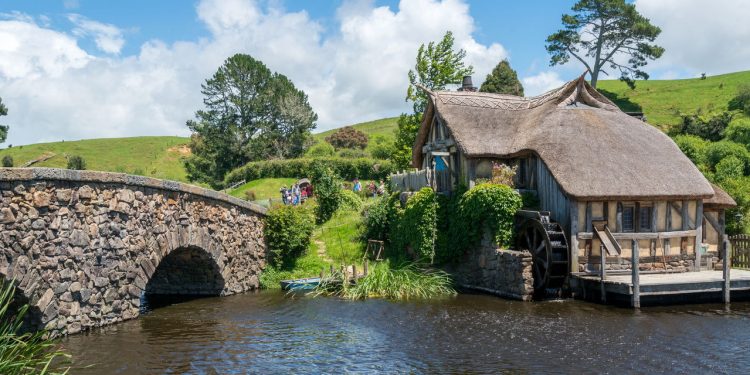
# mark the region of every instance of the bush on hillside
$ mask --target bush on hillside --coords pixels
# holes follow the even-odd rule
[[[274,208],[269,211],[265,221],[264,233],[269,254],[269,262],[277,268],[288,268],[294,265],[294,261],[305,252],[310,242],[314,226],[314,217],[310,210],[306,208],[288,205],[283,205]]]
[[[681,115],[681,123],[673,127],[670,131],[671,135],[687,134],[694,135],[709,141],[718,141],[722,139],[724,130],[726,129],[733,118],[734,114],[730,112],[721,112],[721,113],[709,115],[691,114],[685,114]]]
[[[342,128],[325,138],[326,142],[330,143],[337,150],[345,148],[355,149],[356,148],[362,149],[366,148],[368,141],[368,136],[364,133],[350,126],[347,126]]]
[[[741,111],[750,117],[750,85],[746,84],[739,87],[737,95],[729,101],[728,106],[728,110],[737,110]]]
[[[85,170],[86,168],[86,163],[85,159],[80,156],[76,155],[73,155],[68,158],[67,165],[67,169],[76,170]]]
[[[750,153],[743,145],[729,141],[720,141],[708,145],[706,149],[706,161],[709,166],[715,170],[716,165],[724,159],[732,155],[743,163],[743,169],[745,174],[748,174],[750,165]]]
[[[743,145],[746,147],[750,147],[750,119],[743,118],[741,119],[736,119],[730,123],[729,127],[725,131],[725,137],[729,140]]]
[[[745,233],[750,229],[750,177],[743,176],[739,178],[731,178],[720,181],[717,181],[722,189],[723,189],[737,202],[737,207],[727,210],[726,215],[726,232],[730,235]],[[743,217],[738,222],[735,218],[738,213]]]
[[[382,135],[378,135],[373,137],[372,142],[373,143],[370,148],[370,153],[373,158],[386,160],[390,158],[395,151],[395,147],[393,141],[388,139]]]
[[[330,144],[326,142],[319,142],[309,148],[305,155],[307,157],[331,157],[335,155],[335,151],[334,147]]]
[[[734,156],[730,155],[719,162],[715,167],[716,171],[714,175],[716,180],[721,181],[734,178],[738,178],[743,176],[744,172],[745,165],[741,160]]]
[[[316,210],[316,218],[318,223],[323,223],[329,220],[333,214],[337,211],[341,204],[342,198],[342,181],[338,175],[328,166],[321,164],[314,164],[313,171],[312,182],[317,203]]]
[[[674,137],[674,141],[680,149],[694,164],[699,165],[705,162],[706,148],[711,143],[699,137],[692,135],[678,135]]]
[[[14,166],[14,161],[11,155],[4,155],[2,159],[2,167],[6,167],[9,168]]]
[[[360,179],[377,180],[384,179],[389,175],[395,172],[395,168],[390,161],[382,160],[374,160],[365,158],[357,159],[329,158],[303,158],[299,159],[272,160],[249,163],[230,172],[225,179],[225,185],[244,180],[249,181],[264,178],[282,178],[286,177],[297,178],[309,176],[314,164],[323,164],[331,168],[338,175],[347,180]]]
[[[250,201],[254,201],[257,199],[256,192],[253,190],[246,190],[244,194],[245,194],[245,200]]]

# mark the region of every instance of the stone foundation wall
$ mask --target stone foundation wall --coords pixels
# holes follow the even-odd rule
[[[686,272],[694,270],[695,261],[695,255],[669,255],[665,257],[657,256],[639,257],[639,270],[644,271],[657,271]],[[607,270],[630,270],[632,267],[630,257],[608,257],[606,259],[606,264]],[[579,257],[579,272],[595,271],[600,269],[601,260],[599,256],[593,256],[591,257]],[[718,254],[710,252],[701,256],[701,267],[705,269],[708,265],[707,260],[714,266],[720,262]]]
[[[259,275],[265,264],[266,254],[262,220],[265,211],[216,192],[178,183],[112,173],[0,168],[0,277],[13,282],[31,306],[32,328],[45,327],[63,335],[138,317],[142,294],[149,291],[148,286],[156,272],[157,278],[150,285],[157,291],[179,294],[212,292],[223,296],[258,288]],[[159,274],[169,276],[161,280]]]
[[[464,255],[458,266],[450,270],[459,285],[466,288],[479,290],[507,298],[528,301],[532,300],[533,294],[532,256],[529,251],[501,250],[486,238],[480,246]]]

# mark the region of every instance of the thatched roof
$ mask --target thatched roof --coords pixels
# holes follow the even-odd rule
[[[529,153],[535,153],[543,160],[566,194],[580,200],[668,198],[673,199],[709,198],[715,194],[713,188],[689,159],[683,154],[672,140],[656,128],[624,113],[613,103],[590,86],[582,76],[557,89],[536,97],[521,97],[475,92],[426,91],[430,100],[413,152],[414,166],[422,166],[422,147],[427,139],[432,112],[436,113],[446,126],[462,152],[469,158],[486,157],[506,158]]]
[[[704,200],[704,208],[732,208],[737,206],[736,202],[732,198],[729,194],[715,184],[710,184],[714,190],[715,194],[711,198]]]

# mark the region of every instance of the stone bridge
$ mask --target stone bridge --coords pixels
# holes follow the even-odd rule
[[[17,298],[31,305],[30,328],[46,327],[62,335],[138,317],[145,295],[229,295],[257,288],[266,257],[263,229],[264,208],[219,192],[181,183],[125,174],[40,168],[0,168],[0,278],[15,282]]]

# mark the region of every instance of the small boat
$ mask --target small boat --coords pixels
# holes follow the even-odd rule
[[[280,283],[282,291],[283,290],[298,291],[315,289],[321,282],[321,278],[317,277],[315,278],[308,278],[288,280],[282,280]]]

